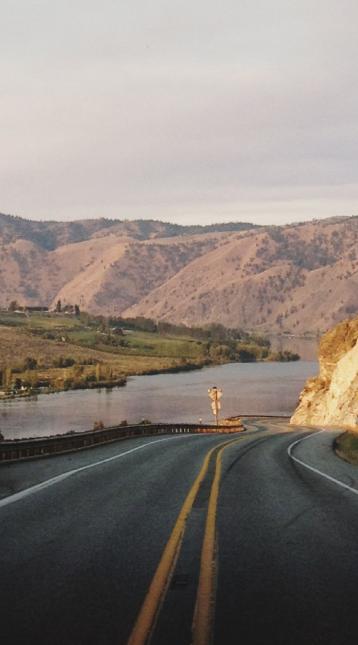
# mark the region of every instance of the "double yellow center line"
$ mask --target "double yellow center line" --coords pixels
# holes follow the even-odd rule
[[[150,585],[127,645],[144,645],[151,634],[157,617],[167,591],[171,575],[176,564],[185,530],[186,521],[191,511],[201,485],[207,473],[211,457],[216,450],[217,452],[214,478],[211,487],[201,557],[200,571],[193,627],[193,645],[207,645],[210,641],[210,636],[212,624],[212,609],[214,593],[215,575],[215,547],[216,515],[222,464],[222,454],[226,448],[241,440],[236,438],[213,448],[206,455],[199,473],[194,482],[184,502]]]

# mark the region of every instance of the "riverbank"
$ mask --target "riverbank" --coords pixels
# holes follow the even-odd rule
[[[109,390],[114,388],[123,387],[127,384],[127,376],[125,377],[108,380],[79,380],[65,379],[54,387],[49,384],[40,388],[21,389],[8,392],[0,391],[0,401],[7,401],[17,399],[25,399],[41,395],[80,390],[98,390],[105,389]],[[204,361],[200,363],[184,363],[156,369],[147,369],[127,375],[130,376],[146,376],[164,374],[172,374],[197,370],[212,364],[208,362]]]
[[[3,400],[27,397],[43,393],[116,387],[125,384],[127,378],[136,375],[150,375],[192,371],[206,366],[224,365],[232,362],[285,361],[298,360],[300,355],[285,348],[271,348],[268,340],[258,335],[246,333],[240,330],[229,330],[219,325],[210,325],[206,328],[188,328],[167,323],[160,326],[146,319],[110,320],[92,317],[87,314],[79,316],[46,313],[27,316],[9,312],[0,312],[0,382]]]
[[[109,337],[116,345],[106,345],[102,333],[95,330],[86,335],[80,325],[80,332],[73,332],[73,338],[60,327],[61,318],[54,334],[45,327],[45,332],[40,334],[37,326],[33,329],[4,326],[0,324],[0,389],[3,393],[3,398],[23,397],[44,392],[56,392],[79,389],[90,389],[123,385],[128,377],[137,375],[184,371],[201,368],[208,363],[203,351],[203,344],[188,340],[164,339],[151,338],[149,334],[132,334],[129,341],[115,335]],[[76,325],[75,321],[65,319],[66,324]],[[76,334],[84,335],[78,338]],[[48,338],[49,334],[55,337]]]
[[[49,387],[35,388],[31,388],[27,390],[21,390],[18,392],[14,391],[9,393],[0,392],[0,401],[7,401],[17,399],[24,399],[34,397],[36,397],[41,394],[50,394],[57,393],[62,391],[77,390],[107,389],[111,389],[115,387],[122,387],[126,385],[127,379],[125,378],[115,380],[83,383],[80,382],[72,384],[72,386],[61,389],[56,389]]]
[[[16,399],[22,399],[47,394],[79,390],[108,389],[126,386],[127,378],[133,376],[151,376],[163,374],[174,374],[200,370],[206,367],[218,367],[233,363],[229,360],[223,360],[217,361],[205,359],[195,362],[190,362],[184,358],[169,362],[169,366],[161,366],[150,368],[136,369],[129,367],[125,376],[103,379],[98,376],[98,366],[95,370],[83,369],[72,369],[68,374],[63,372],[66,368],[58,370],[52,368],[39,370],[36,375],[40,387],[27,386],[28,382],[34,379],[34,375],[17,370],[15,382],[19,382],[18,389],[12,389],[8,391],[0,390],[0,402]],[[258,363],[295,362],[299,360],[299,355],[284,350],[272,354],[272,358],[268,357],[260,360],[249,360],[235,361],[239,363]],[[107,372],[112,372],[113,367],[102,368]]]

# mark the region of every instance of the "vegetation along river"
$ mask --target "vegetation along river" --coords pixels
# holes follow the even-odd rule
[[[315,375],[319,368],[314,360],[302,360],[297,362],[281,363],[233,363],[189,372],[130,377],[126,386],[109,390],[84,390],[63,392],[25,399],[16,399],[0,403],[0,430],[6,439],[40,436],[91,429],[95,421],[101,421],[106,425],[114,425],[125,419],[134,424],[144,418],[156,422],[187,421],[195,422],[201,417],[205,423],[212,420],[207,389],[214,385],[223,388],[222,416],[232,416],[246,414],[290,415],[296,406],[299,394],[307,377]]]

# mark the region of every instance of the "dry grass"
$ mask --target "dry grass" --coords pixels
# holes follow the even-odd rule
[[[29,356],[35,358],[38,364],[37,374],[40,379],[48,378],[51,382],[64,377],[67,372],[68,376],[72,376],[71,368],[53,368],[54,360],[63,357],[71,357],[79,364],[91,360],[112,368],[114,378],[129,375],[143,374],[152,371],[159,371],[182,366],[182,361],[178,358],[149,356],[123,355],[82,347],[70,343],[46,339],[29,334],[25,331],[17,328],[0,326],[0,369],[6,366],[21,370],[25,358]],[[83,365],[83,375],[93,374],[95,370],[95,365]],[[23,377],[23,373],[19,373],[19,377]]]
[[[105,362],[111,360],[111,355],[104,352],[79,347],[69,343],[46,339],[29,334],[25,331],[12,327],[8,327],[0,326],[0,365],[8,365],[14,367],[21,366],[25,357],[30,356],[36,358],[38,364],[44,367],[51,367],[54,359],[63,356],[71,356],[78,362],[87,358],[92,358],[96,360]]]

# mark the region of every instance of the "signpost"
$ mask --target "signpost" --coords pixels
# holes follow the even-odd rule
[[[219,422],[219,420],[218,422],[219,412],[221,408],[221,404],[220,400],[222,396],[222,390],[216,387],[217,386],[212,386],[214,387],[208,389],[209,398],[212,400],[211,405],[212,411],[215,417],[217,427]]]

